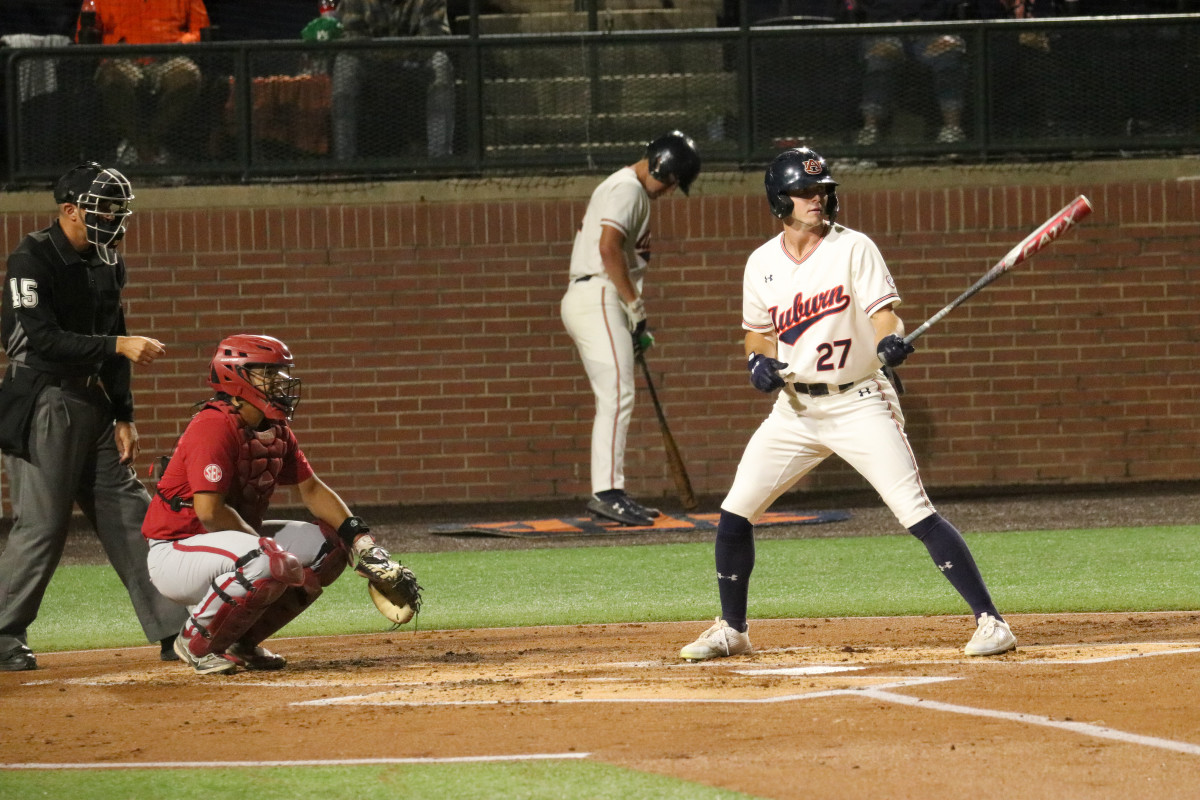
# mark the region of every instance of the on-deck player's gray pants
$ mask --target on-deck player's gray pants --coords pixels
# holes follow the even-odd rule
[[[150,497],[129,466],[119,463],[110,405],[98,386],[86,395],[48,386],[37,399],[29,440],[30,461],[4,455],[4,468],[15,520],[7,545],[0,557],[0,653],[11,649],[18,643],[27,644],[27,629],[36,617],[46,589],[62,555],[67,538],[73,505],[77,503],[94,528],[107,556],[127,590],[147,639],[153,643],[179,632],[187,611],[161,595],[150,582],[146,561],[148,546],[140,531]],[[79,609],[85,613],[113,613],[114,609]]]

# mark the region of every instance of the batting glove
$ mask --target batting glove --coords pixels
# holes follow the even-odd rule
[[[748,360],[748,367],[750,374],[750,381],[757,390],[768,394],[784,386],[786,382],[778,375],[778,370],[786,368],[788,364],[761,354],[752,353]]]
[[[880,361],[888,367],[896,367],[903,363],[909,354],[915,351],[915,347],[905,341],[900,337],[894,334],[890,334],[879,341],[877,348],[877,354]]]
[[[644,325],[646,318],[644,299],[640,296],[631,303],[621,302],[622,307],[625,312],[628,330],[632,333],[637,332],[639,324]]]
[[[651,332],[647,329],[645,320],[643,320],[632,333],[632,337],[635,357],[640,356],[654,345],[655,340]]]

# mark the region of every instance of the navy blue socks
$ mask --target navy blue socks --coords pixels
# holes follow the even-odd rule
[[[909,528],[909,532],[924,544],[937,567],[968,604],[977,618],[985,612],[1001,620],[980,573],[966,544],[957,528],[939,514],[935,513]]]
[[[723,620],[741,633],[747,630],[748,583],[755,562],[755,549],[752,524],[745,518],[722,510],[719,521],[715,542],[715,558]]]

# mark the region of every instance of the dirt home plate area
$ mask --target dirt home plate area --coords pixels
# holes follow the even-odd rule
[[[696,623],[624,624],[454,631],[404,631],[363,636],[278,639],[275,648],[291,660],[285,671],[199,678],[177,665],[158,662],[156,647],[44,654],[38,672],[0,674],[0,729],[5,764],[124,765],[199,762],[550,757],[590,759],[772,798],[970,798],[1032,796],[1063,798],[1196,798],[1200,777],[1200,612],[1009,616],[1022,641],[1015,654],[970,660],[960,652],[971,625],[966,617],[773,620],[753,623],[754,654],[699,664],[678,661],[677,649],[700,631]]]
[[[1200,797],[1200,610],[1150,613],[1006,614],[1019,638],[1019,650],[999,657],[968,659],[961,651],[973,628],[969,617],[751,620],[754,654],[693,665],[678,660],[678,651],[712,622],[617,624],[451,631],[410,629],[362,636],[273,639],[270,646],[290,659],[284,671],[199,677],[177,663],[160,663],[157,647],[38,654],[38,671],[0,674],[0,764],[119,766],[265,762],[538,758],[583,759],[661,774],[766,798],[1075,800]],[[1200,485],[945,500],[938,507],[966,531],[1028,531],[1123,525],[1190,525],[1200,518]],[[406,521],[378,525],[392,553],[596,545],[588,536],[547,537],[536,542],[494,537],[450,537],[429,532],[449,519],[417,519],[406,509]],[[843,495],[836,507],[823,498],[811,506],[848,508],[851,519],[831,524],[762,529],[762,538],[877,535],[895,530],[895,522],[873,497],[850,503]],[[712,541],[710,531],[605,537],[604,545]],[[63,563],[106,563],[93,536],[72,536]]]

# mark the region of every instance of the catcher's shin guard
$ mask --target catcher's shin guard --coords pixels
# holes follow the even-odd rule
[[[198,657],[214,653],[220,653],[244,636],[268,607],[274,604],[289,587],[304,585],[305,571],[296,557],[268,538],[259,538],[259,549],[250,551],[236,561],[232,579],[220,587],[215,579],[211,585],[214,596],[209,602],[219,601],[221,605],[205,627],[193,614],[190,621],[200,635],[191,637],[188,643],[189,651]],[[245,570],[261,558],[266,558],[266,575],[253,580],[245,576]],[[250,573],[259,575],[264,571],[260,562]],[[242,590],[239,594],[234,586]]]
[[[323,593],[323,587],[331,584],[344,570],[347,565],[347,557],[345,549],[328,540],[321,550],[321,554],[311,568],[303,569],[303,581],[300,585],[290,587],[279,596],[277,600],[264,610],[239,639],[244,646],[256,646],[273,635],[309,607]]]

